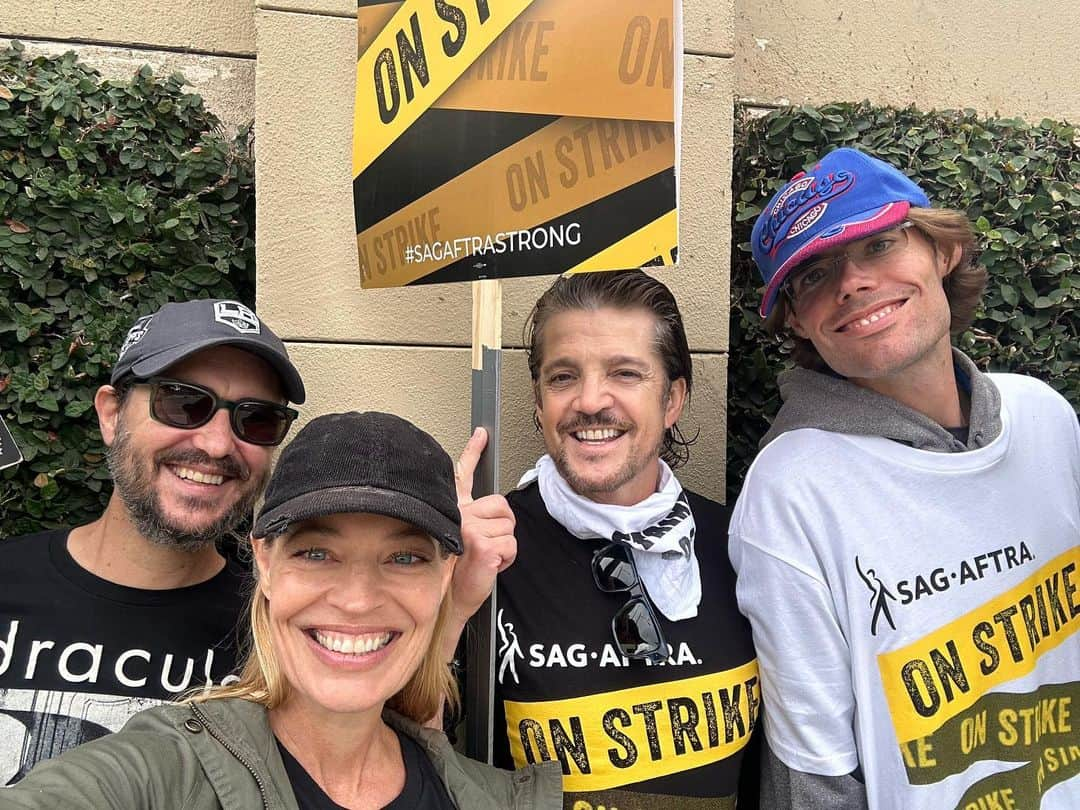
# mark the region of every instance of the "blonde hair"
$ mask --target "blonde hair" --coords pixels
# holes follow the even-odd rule
[[[970,327],[973,322],[988,280],[988,274],[985,268],[976,263],[977,255],[974,230],[968,217],[959,210],[911,207],[906,217],[937,251],[949,256],[958,246],[962,251],[955,266],[941,283],[950,307],[950,333],[954,338]],[[826,364],[810,341],[793,334],[788,334],[787,321],[789,303],[781,293],[764,324],[765,331],[771,336],[783,335],[793,342],[791,357],[801,367],[816,370],[826,369]]]
[[[249,602],[249,633],[244,645],[244,662],[238,681],[188,695],[186,702],[196,703],[225,698],[242,698],[259,704],[270,710],[277,708],[289,697],[290,689],[275,655],[270,626],[269,601],[258,585],[257,568],[253,568],[252,591]],[[387,700],[386,705],[403,715],[422,724],[433,718],[446,700],[452,711],[456,711],[460,700],[456,681],[442,655],[443,644],[448,630],[452,601],[449,590],[441,602],[432,637],[418,669],[402,689]],[[447,554],[440,545],[439,553],[445,559]]]

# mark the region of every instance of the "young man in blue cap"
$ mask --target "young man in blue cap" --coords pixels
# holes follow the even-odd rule
[[[219,684],[235,669],[236,623],[244,601],[245,572],[225,560],[216,547],[251,512],[268,475],[273,448],[282,441],[296,413],[285,402],[304,402],[304,386],[280,339],[246,306],[234,301],[202,300],[169,304],[137,321],[127,334],[108,384],[99,388],[94,401],[115,487],[104,513],[88,525],[2,540],[0,553],[0,785],[15,783],[38,761],[120,728],[133,713],[203,685]]]
[[[989,810],[994,807],[1060,809],[1080,807],[1080,638],[1080,433],[1075,412],[1061,396],[1033,378],[983,373],[949,341],[970,325],[987,277],[972,261],[975,238],[964,214],[932,207],[922,190],[895,168],[853,149],[837,149],[785,185],[772,199],[752,230],[753,255],[767,287],[760,310],[772,330],[792,333],[799,367],[778,378],[784,402],[745,481],[730,527],[739,605],[751,620],[761,668],[768,758],[762,806]]]

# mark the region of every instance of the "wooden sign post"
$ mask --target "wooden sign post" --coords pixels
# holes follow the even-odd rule
[[[474,474],[472,495],[474,499],[500,491],[498,474],[500,440],[501,324],[502,282],[496,279],[472,282],[472,371],[471,418],[472,430],[481,425],[487,430],[488,438],[487,445]],[[495,665],[495,637],[496,596],[493,588],[492,594],[470,621],[466,631],[466,674],[465,703],[466,755],[491,764],[493,756],[493,700]]]

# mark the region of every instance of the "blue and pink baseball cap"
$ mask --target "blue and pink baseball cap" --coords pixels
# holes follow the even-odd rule
[[[854,148],[835,149],[819,160],[810,171],[797,174],[777,192],[757,219],[752,232],[752,256],[767,287],[758,313],[765,318],[772,311],[782,284],[791,271],[808,259],[827,250],[895,226],[905,219],[910,207],[930,207],[929,199],[919,186],[894,167]]]

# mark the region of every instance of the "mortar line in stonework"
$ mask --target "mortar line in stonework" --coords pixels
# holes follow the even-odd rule
[[[256,58],[256,54],[218,50],[211,50],[158,44],[119,42],[86,38],[67,38],[15,33],[2,33],[0,39],[17,40],[25,44],[42,43],[51,43],[63,45],[104,47],[116,50],[127,50],[145,52],[155,52],[252,60]]]

